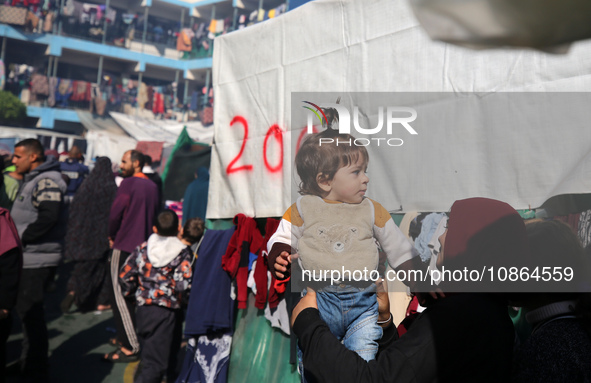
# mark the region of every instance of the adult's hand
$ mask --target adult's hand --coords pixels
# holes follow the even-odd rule
[[[427,307],[436,300],[440,298],[445,298],[445,295],[443,291],[438,287],[434,287],[428,292],[418,292],[414,294],[417,296],[418,301],[421,306]]]
[[[386,280],[382,279],[375,282],[377,287],[378,316],[378,321],[382,327],[388,326],[391,322],[390,320],[392,317],[390,310],[390,304],[389,297],[387,289],[387,284]]]
[[[276,278],[282,280],[289,276],[288,270],[290,269],[292,260],[292,255],[286,251],[282,251],[276,259],[274,266],[275,274]]]
[[[308,287],[306,295],[300,299],[299,303],[295,306],[292,312],[291,321],[292,328],[297,317],[304,309],[309,308],[313,308],[318,309],[317,303],[316,292],[312,289]]]

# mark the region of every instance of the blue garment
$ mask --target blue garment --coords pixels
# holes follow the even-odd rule
[[[186,317],[185,334],[192,337],[222,330],[231,330],[233,326],[234,302],[231,297],[231,279],[227,272],[222,269],[221,260],[235,231],[235,227],[227,230],[207,230],[198,251],[198,258],[194,265],[193,279]]]
[[[199,92],[195,91],[193,92],[192,92],[190,104],[190,110],[195,111],[197,111],[198,107],[198,93]]]
[[[251,252],[249,252],[249,257],[248,270],[251,271],[254,263],[258,258],[258,255]]]
[[[429,262],[432,254],[430,249],[428,245],[434,234],[442,218],[446,216],[444,213],[432,213],[423,218],[421,232],[417,238],[415,242],[415,247],[418,251],[423,262]]]
[[[185,334],[190,337],[181,371],[177,379],[177,383],[227,382],[228,364],[233,331],[234,302],[230,296],[231,288],[231,277],[221,268],[221,259],[224,254],[232,236],[235,231],[235,227],[227,230],[207,230],[198,251],[198,258],[194,266],[193,279],[186,317]]]
[[[227,379],[232,338],[227,332],[223,331],[207,335],[203,335],[196,338],[189,339],[184,360],[181,371],[177,379],[176,383],[204,383],[215,382],[226,383]]]
[[[321,319],[325,321],[333,334],[349,349],[356,352],[364,359],[368,361],[374,359],[378,349],[378,341],[382,336],[382,328],[377,324],[378,314],[378,307],[375,283],[364,289],[348,286],[343,288],[336,286],[330,286],[317,293],[317,302]]]
[[[190,183],[185,192],[183,203],[183,226],[187,219],[197,217],[201,218],[205,221],[208,198],[209,178],[209,170],[203,166],[197,169],[197,177],[194,181]]]
[[[350,286],[328,286],[317,292],[317,303],[320,317],[328,326],[332,334],[340,340],[347,349],[354,351],[362,358],[367,361],[374,360],[378,350],[378,340],[382,338],[383,330],[377,323],[378,317],[378,307],[375,283],[364,289]],[[302,353],[298,346],[298,363],[300,372],[305,370],[302,361]],[[302,383],[308,381],[302,375]]]
[[[89,173],[88,167],[81,162],[70,158],[65,161],[60,163],[60,167],[61,173],[69,177],[70,181],[67,188],[66,193],[67,196],[74,196],[76,191]]]

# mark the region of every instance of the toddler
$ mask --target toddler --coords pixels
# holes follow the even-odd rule
[[[383,333],[378,323],[378,306],[376,296],[376,285],[370,280],[357,281],[353,276],[355,271],[377,274],[378,260],[378,247],[375,240],[386,254],[390,266],[396,269],[412,269],[416,262],[418,253],[395,224],[387,210],[378,203],[365,196],[369,179],[366,173],[369,157],[365,147],[352,145],[353,136],[330,129],[310,136],[303,144],[295,158],[296,169],[301,180],[298,200],[285,213],[276,232],[269,241],[269,264],[278,279],[286,279],[288,269],[277,262],[278,257],[290,262],[294,250],[299,254],[298,261],[304,273],[306,283],[309,271],[324,275],[325,271],[335,270],[346,276],[336,285],[326,285],[318,291],[317,300],[321,318],[327,323],[331,331],[348,348],[356,352],[367,361],[374,359],[378,348],[377,341]]]

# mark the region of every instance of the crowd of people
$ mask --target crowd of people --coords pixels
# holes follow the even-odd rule
[[[67,313],[74,303],[80,311],[112,309],[117,335],[109,341],[116,349],[102,356],[106,362],[139,362],[134,382],[174,381],[177,352],[181,346],[184,312],[193,280],[199,243],[205,232],[201,206],[186,206],[181,221],[175,211],[163,209],[161,180],[149,165],[150,158],[136,150],[125,151],[116,174],[108,157],[98,157],[91,172],[83,163],[83,153],[74,146],[61,164],[53,153],[45,153],[39,140],[27,139],[16,144],[10,168],[4,172],[0,213],[0,382],[4,376],[6,339],[10,333],[12,312],[21,320],[24,340],[18,372],[31,381],[48,381],[48,337],[43,305],[45,289],[52,281],[62,256],[75,263],[61,309]],[[307,284],[291,314],[292,329],[298,340],[299,370],[305,382],[551,381],[591,381],[591,301],[584,277],[557,294],[547,290],[503,291],[498,284],[487,290],[469,291],[461,282],[445,280],[433,285],[407,283],[424,310],[410,314],[398,328],[394,325],[389,299],[383,282],[342,280],[335,285]],[[415,247],[379,203],[366,197],[369,155],[363,146],[318,146],[309,138],[295,155],[302,197],[293,205],[258,244],[269,251],[266,267],[280,283],[294,277],[297,267],[310,271],[344,267],[353,271],[362,268],[379,269],[379,252],[383,252],[394,270],[418,270],[426,267]],[[470,198],[456,201],[439,225],[436,265],[451,270],[478,269],[485,265],[571,265],[582,275],[589,270],[589,259],[576,233],[567,224],[553,219],[525,221],[514,208],[503,202],[487,198]],[[222,269],[217,258],[207,260],[216,272],[240,274],[240,250],[257,224],[253,222],[224,234],[231,243],[222,260]],[[186,192],[203,195],[207,171],[200,168],[198,178]],[[350,137],[329,129],[314,136],[348,141]],[[244,290],[237,287],[238,307],[245,308]],[[511,322],[511,307],[519,307],[523,316]],[[223,243],[217,239],[206,241],[208,246]],[[247,219],[238,214],[238,226]],[[193,311],[191,315],[212,315]]]
[[[4,379],[6,341],[10,333],[12,312],[20,319],[23,332],[22,354],[15,372],[23,376],[25,381],[44,382],[48,381],[48,337],[44,314],[44,297],[48,286],[52,284],[62,256],[74,263],[61,309],[66,314],[74,303],[80,312],[112,309],[118,336],[108,341],[117,348],[102,358],[109,362],[129,362],[139,360],[140,343],[142,347],[142,362],[135,381],[150,382],[160,381],[166,373],[173,374],[182,335],[182,309],[187,302],[187,291],[190,287],[194,254],[192,247],[204,233],[204,219],[194,216],[185,217],[185,225],[181,227],[176,212],[162,208],[162,182],[151,166],[151,159],[137,150],[129,150],[122,157],[119,170],[114,173],[110,158],[98,157],[91,172],[84,162],[80,149],[73,145],[64,161],[58,162],[58,152],[46,151],[37,139],[26,139],[16,144],[10,166],[3,171],[2,202],[0,214],[2,253],[0,260],[0,380]],[[141,313],[136,320],[135,312]]]
[[[588,282],[590,263],[577,236],[571,227],[558,220],[533,220],[526,223],[515,209],[503,202],[486,198],[472,198],[456,201],[442,223],[443,231],[436,236],[440,245],[436,259],[438,271],[447,268],[448,272],[479,270],[491,266],[499,268],[547,266],[554,271],[567,265],[579,275],[568,285],[551,284],[544,286],[527,283],[525,276],[510,288],[507,280],[491,280],[488,285],[466,278],[441,279],[437,284],[421,285],[422,279],[407,281],[424,311],[409,315],[397,329],[393,322],[389,300],[382,283],[344,277],[346,271],[377,269],[378,255],[374,237],[378,238],[381,251],[385,252],[392,269],[424,271],[426,264],[412,261],[420,259],[418,252],[390,221],[380,204],[365,197],[369,179],[366,174],[369,158],[365,147],[348,145],[318,145],[318,139],[329,138],[334,142],[346,142],[354,137],[329,128],[304,142],[295,157],[295,165],[300,181],[300,198],[286,212],[275,235],[269,240],[269,268],[278,279],[298,278],[292,263],[307,272],[343,270],[343,276],[335,282],[324,279],[305,280],[301,299],[292,312],[291,322],[298,341],[298,359],[302,382],[480,382],[587,381],[591,379],[591,310]],[[509,314],[509,305],[519,306],[530,329],[517,334],[515,328],[527,328],[519,323],[514,326]]]

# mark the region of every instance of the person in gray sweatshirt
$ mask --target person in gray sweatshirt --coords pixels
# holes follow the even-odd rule
[[[61,176],[59,162],[52,156],[45,158],[42,144],[37,139],[26,139],[16,144],[12,161],[16,168],[16,172],[24,176],[23,183],[20,187],[11,210],[11,214],[23,246],[23,266],[17,298],[16,311],[21,321],[24,336],[20,366],[20,371],[32,381],[47,381],[48,369],[48,337],[44,314],[44,293],[46,288],[52,281],[58,264],[61,258],[66,226],[63,204],[64,196],[67,186]]]

